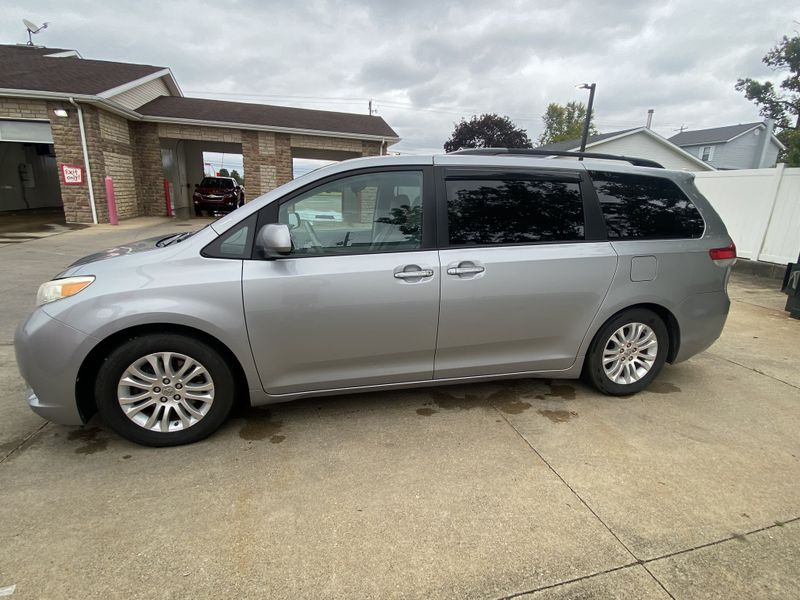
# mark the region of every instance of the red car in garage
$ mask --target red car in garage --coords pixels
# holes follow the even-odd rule
[[[228,177],[204,177],[200,184],[196,184],[193,196],[194,215],[199,216],[206,210],[209,214],[220,213],[228,213],[243,205],[245,200],[244,189],[235,179]]]

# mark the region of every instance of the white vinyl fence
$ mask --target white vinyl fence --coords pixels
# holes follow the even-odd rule
[[[786,168],[782,163],[775,168],[695,173],[695,183],[703,195],[708,199],[725,223],[737,247],[738,256],[748,259],[780,264],[796,261],[800,250],[800,168]]]

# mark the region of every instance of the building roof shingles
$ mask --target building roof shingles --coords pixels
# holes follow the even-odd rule
[[[669,141],[679,146],[688,146],[705,144],[726,142],[735,137],[753,128],[764,124],[760,122],[741,124],[705,129],[686,131],[677,134],[668,139]]]
[[[395,139],[398,135],[381,117],[358,114],[295,108],[289,107],[170,96],[161,96],[138,108],[137,112],[146,117],[163,117],[216,122],[246,124],[341,133],[354,133]]]
[[[9,89],[31,91],[41,91],[85,95],[96,95],[119,86],[165,69],[165,67],[85,59],[74,57],[51,57],[46,55],[69,51],[61,49],[22,46],[0,45],[0,89]]]

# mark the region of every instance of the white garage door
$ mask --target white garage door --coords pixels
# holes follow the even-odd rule
[[[31,121],[9,120],[0,119],[0,142],[11,142],[44,143],[53,144],[52,134],[49,121]]]

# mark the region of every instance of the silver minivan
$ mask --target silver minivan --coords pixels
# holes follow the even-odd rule
[[[304,397],[519,377],[584,378],[605,394],[626,395],[646,389],[666,362],[680,362],[710,346],[721,333],[729,307],[726,285],[737,252],[721,220],[694,185],[692,173],[665,170],[647,160],[618,157],[553,159],[519,151],[485,149],[444,155],[379,157],[350,160],[319,169],[274,190],[200,230],[130,244],[83,258],[39,288],[36,309],[16,332],[17,365],[29,387],[27,400],[33,411],[54,422],[79,426],[97,412],[119,434],[143,445],[164,446],[198,441],[217,430],[237,402],[261,405]]]

